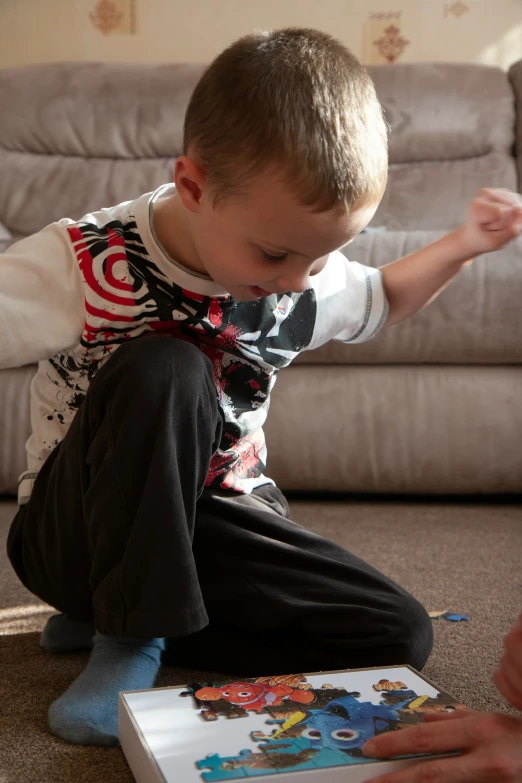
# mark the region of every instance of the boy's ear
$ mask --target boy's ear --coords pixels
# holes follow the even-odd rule
[[[174,174],[174,182],[177,191],[185,207],[191,211],[198,212],[200,208],[202,196],[206,186],[206,178],[203,169],[191,158],[187,156],[182,156],[176,159]]]

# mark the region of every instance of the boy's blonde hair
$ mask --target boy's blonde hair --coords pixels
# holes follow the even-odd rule
[[[376,203],[381,199],[387,180],[387,129],[373,83],[364,67],[342,44],[323,32],[310,29],[289,28],[276,31],[256,32],[241,38],[225,50],[207,67],[193,93],[186,114],[184,130],[184,153],[193,155],[204,169],[216,203],[228,195],[239,195],[251,179],[267,168],[274,168],[303,204],[321,212],[336,207],[351,209]]]

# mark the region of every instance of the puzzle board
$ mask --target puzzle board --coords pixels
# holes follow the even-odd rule
[[[263,777],[274,783],[324,783],[358,783],[411,764],[413,760],[376,761],[366,758],[360,749],[366,740],[385,731],[394,731],[422,720],[423,712],[462,709],[461,704],[410,667],[391,667],[251,679],[194,683],[175,688],[161,688],[120,694],[120,741],[137,783],[207,783]]]

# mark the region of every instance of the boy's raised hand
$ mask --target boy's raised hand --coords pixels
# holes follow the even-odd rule
[[[466,223],[457,230],[459,238],[463,245],[464,253],[471,257],[499,249],[522,232],[522,198],[520,194],[503,189],[482,189],[469,205]]]

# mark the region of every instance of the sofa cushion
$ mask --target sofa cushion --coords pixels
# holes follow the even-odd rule
[[[36,232],[46,225],[65,216],[77,220],[90,211],[112,206],[138,197],[172,179],[175,158],[111,159],[50,155],[41,155],[0,150],[0,168],[2,172],[2,185],[0,189],[0,214],[2,220],[13,234],[25,236]]]
[[[520,403],[522,367],[429,367],[399,366],[387,367],[291,367],[282,372],[275,387],[270,411],[265,428],[268,446],[268,473],[283,489],[318,491],[424,493],[489,493],[522,491],[522,452],[520,445],[522,410]],[[16,493],[18,476],[26,467],[24,444],[30,433],[29,388],[36,367],[31,367],[0,371],[0,493]]]
[[[267,473],[285,490],[316,491],[418,493],[518,493],[522,491],[521,406],[522,367],[431,366],[355,367],[334,366],[318,368],[291,366],[281,374],[274,389],[270,412],[265,427],[268,449]]]

